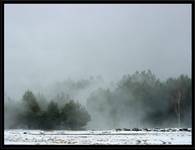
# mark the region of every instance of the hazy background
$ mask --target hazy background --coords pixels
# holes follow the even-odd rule
[[[191,76],[191,5],[183,4],[156,5],[152,4],[120,4],[95,4],[97,5],[89,4],[68,4],[40,5],[32,4],[28,5],[24,4],[5,4],[5,93],[14,98],[20,98],[27,88],[33,89],[38,89],[44,87],[57,81],[62,81],[68,78],[76,80],[101,75],[105,81],[119,80],[124,74],[133,73],[137,70],[139,71],[149,69],[156,74],[156,76],[163,80],[169,77],[176,77],[183,73]]]

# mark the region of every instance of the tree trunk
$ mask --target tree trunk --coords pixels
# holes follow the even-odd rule
[[[178,128],[182,127],[181,126],[181,112],[180,107],[181,97],[181,93],[179,90],[177,100],[177,116],[178,124]]]

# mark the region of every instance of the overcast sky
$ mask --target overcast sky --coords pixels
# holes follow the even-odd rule
[[[136,70],[140,71],[149,69],[159,78],[164,79],[171,77],[176,77],[181,74],[191,75],[191,4],[171,4],[167,5],[163,4],[148,4],[144,5],[138,4],[94,4],[80,4],[59,4],[38,5],[32,4],[28,5],[20,4],[5,4],[5,91],[11,96],[20,95],[27,88],[34,86],[38,86],[57,81],[61,81],[68,78],[77,79],[100,75],[106,80],[118,80],[125,74],[133,74]]]

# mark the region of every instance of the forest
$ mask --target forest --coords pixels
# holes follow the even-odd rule
[[[191,127],[192,115],[191,117],[192,109],[192,83],[191,78],[186,75],[181,75],[177,77],[164,80],[159,79],[149,70],[146,71],[137,71],[134,73],[125,75],[118,81],[114,81],[108,86],[104,86],[104,80],[100,77],[78,80],[79,81],[68,80],[54,84],[46,93],[34,92],[33,90],[27,89],[22,96],[20,100],[16,100],[8,95],[5,95],[4,103],[5,121],[5,128],[14,129],[18,128],[27,129],[43,129],[47,130],[54,129],[80,130],[93,129],[133,128],[135,127],[144,128],[152,127],[156,128],[177,127]]]

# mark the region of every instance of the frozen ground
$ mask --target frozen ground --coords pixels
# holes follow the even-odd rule
[[[134,130],[130,129],[105,130],[97,131],[92,130],[82,131],[52,130],[53,131],[31,130],[23,130],[19,129],[7,130],[4,131],[4,144],[7,145],[23,144],[30,145],[67,145],[73,145],[77,144],[82,145],[96,145],[100,144],[107,145],[111,144],[134,145],[159,145],[163,144],[168,145],[177,144],[191,144],[191,129],[187,128],[189,129],[184,130],[180,129],[140,129],[141,131]]]

